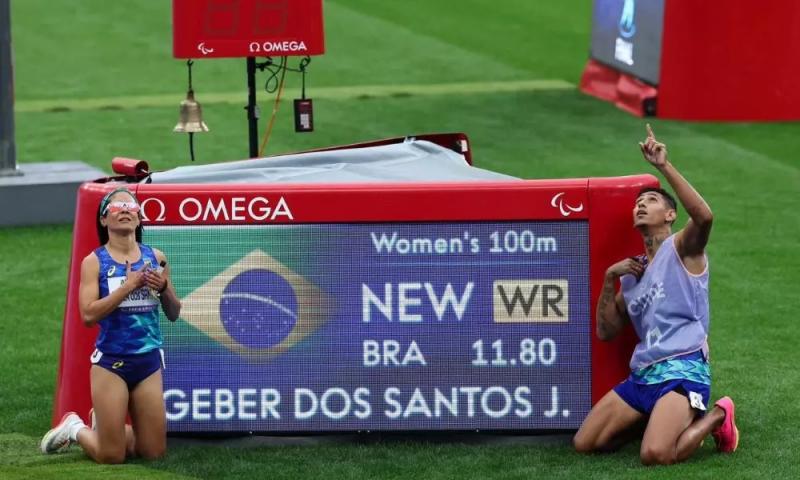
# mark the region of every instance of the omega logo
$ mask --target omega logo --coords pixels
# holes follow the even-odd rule
[[[272,52],[292,52],[307,51],[306,44],[302,41],[287,41],[273,42],[267,41],[262,43],[256,42],[251,42],[249,45],[249,50],[251,53]]]
[[[141,202],[142,215],[142,219],[147,222],[164,222],[166,218],[166,207],[163,201],[154,197],[149,198]],[[149,208],[147,206],[150,202],[154,202],[157,206],[151,207],[151,210],[158,209],[153,211],[158,213],[152,220],[147,213]]]
[[[261,196],[257,196],[252,198],[238,197],[211,199],[211,198],[201,200],[194,197],[183,198],[178,206],[178,216],[186,223],[216,221],[253,221],[257,222],[268,221],[273,221],[281,217],[290,220],[295,220],[287,202],[283,196],[272,202],[267,198]],[[163,200],[155,197],[145,199],[141,203],[142,218],[144,222],[160,223],[167,221],[167,207]]]

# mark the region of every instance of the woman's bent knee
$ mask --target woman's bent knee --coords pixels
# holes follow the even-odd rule
[[[164,456],[166,452],[166,445],[160,445],[158,446],[152,446],[145,448],[137,448],[137,452],[138,456],[144,459],[151,460],[157,459]]]
[[[126,457],[125,450],[113,449],[115,450],[102,450],[96,455],[95,461],[100,464],[119,464],[124,463]]]
[[[581,435],[580,432],[573,437],[573,445],[577,453],[590,453],[594,451],[595,447],[594,442],[590,441],[585,435]]]
[[[652,465],[670,465],[676,462],[676,453],[674,448],[663,448],[648,446],[644,446],[640,453],[640,458],[643,465],[651,466]]]

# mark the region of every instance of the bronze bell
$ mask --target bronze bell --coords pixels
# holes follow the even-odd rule
[[[207,132],[209,129],[202,119],[202,112],[200,104],[194,98],[194,93],[192,89],[188,90],[186,99],[181,102],[180,107],[180,114],[179,121],[174,128],[173,132],[188,133]]]

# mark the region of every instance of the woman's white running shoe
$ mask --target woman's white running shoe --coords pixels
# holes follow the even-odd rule
[[[40,444],[42,453],[49,454],[63,452],[73,443],[69,437],[70,430],[77,424],[84,424],[81,419],[75,412],[68,412],[62,418],[59,424],[45,434]]]

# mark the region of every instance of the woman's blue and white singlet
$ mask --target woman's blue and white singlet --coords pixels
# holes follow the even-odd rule
[[[103,353],[125,355],[145,353],[158,348],[163,344],[159,323],[158,307],[160,302],[146,285],[130,293],[116,309],[99,322],[100,328],[95,347]],[[100,298],[106,297],[122,285],[126,278],[126,265],[115,262],[104,245],[94,251],[100,262],[99,281]],[[141,258],[130,267],[136,272],[148,265],[152,268],[158,268],[158,261],[152,248],[140,243]]]

